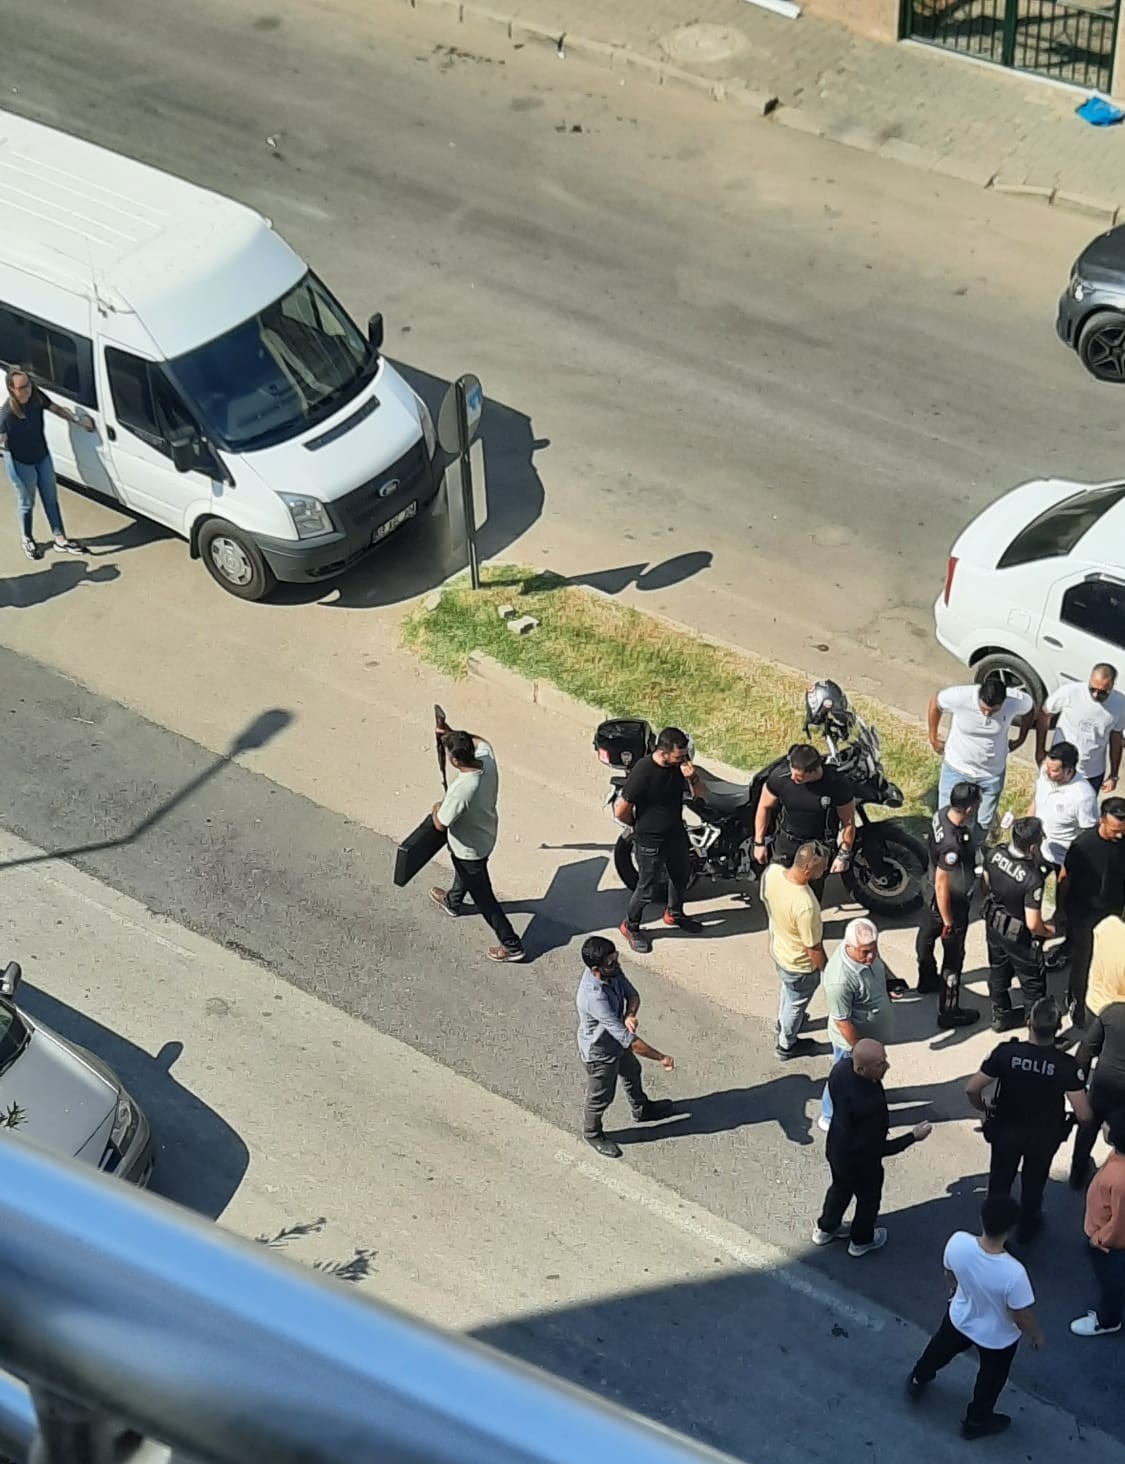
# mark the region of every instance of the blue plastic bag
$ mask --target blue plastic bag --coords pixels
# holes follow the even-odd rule
[[[1098,127],[1114,125],[1122,121],[1125,112],[1106,98],[1094,94],[1075,109],[1077,115],[1090,124]]]

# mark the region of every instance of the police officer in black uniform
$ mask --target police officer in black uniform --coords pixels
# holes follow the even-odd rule
[[[919,975],[918,992],[939,994],[937,1026],[943,1029],[967,1026],[979,1020],[979,1012],[960,1008],[959,1000],[971,901],[976,879],[975,817],[982,797],[978,785],[959,781],[951,790],[949,807],[935,812],[927,839],[932,886],[929,914],[920,923],[915,944]],[[939,975],[934,953],[939,937],[943,948],[942,971]]]
[[[986,893],[984,909],[993,1031],[1002,1032],[1024,1025],[1026,1010],[1047,993],[1042,941],[1054,934],[1054,927],[1044,920],[1041,911],[1046,873],[1041,856],[1043,825],[1037,817],[1023,817],[1013,823],[1009,845],[995,847],[987,857],[983,876]],[[1013,977],[1018,978],[1026,1006],[1013,1009],[1009,990]]]
[[[756,810],[754,858],[763,864],[769,858],[789,868],[799,848],[810,842],[834,847],[838,830],[839,843],[828,873],[844,873],[851,861],[856,834],[854,790],[848,778],[826,762],[819,749],[810,744],[795,744],[765,781]],[[812,884],[818,900],[822,899],[825,882],[825,876]],[[769,832],[776,813],[776,824],[770,841]]]
[[[1054,999],[1047,997],[1037,1000],[1029,1012],[1029,1041],[1012,1038],[996,1047],[967,1085],[966,1095],[973,1106],[985,1114],[984,1134],[992,1149],[988,1194],[1009,1194],[1017,1172],[1021,1172],[1021,1218],[1018,1237],[1023,1243],[1032,1240],[1042,1226],[1042,1200],[1051,1162],[1068,1129],[1067,1103],[1079,1122],[1088,1122],[1091,1111],[1085,1090],[1085,1073],[1075,1058],[1055,1045],[1062,1018]],[[984,1092],[995,1082],[996,1088],[990,1103],[985,1104]]]

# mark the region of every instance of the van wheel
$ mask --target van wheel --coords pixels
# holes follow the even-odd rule
[[[260,601],[274,588],[276,580],[255,543],[241,530],[223,520],[213,519],[204,525],[198,539],[199,554],[212,578],[227,592],[249,601]]]
[[[981,659],[973,668],[975,682],[980,686],[989,674],[1000,674],[1008,690],[1024,690],[1031,696],[1036,708],[1041,707],[1046,698],[1046,689],[1040,677],[1028,663],[1018,656],[1004,652],[995,652]]]

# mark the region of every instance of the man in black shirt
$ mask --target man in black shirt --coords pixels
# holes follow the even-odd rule
[[[939,993],[937,1026],[942,1029],[966,1026],[978,1021],[980,1013],[960,1007],[959,1000],[971,901],[976,875],[975,818],[981,799],[980,789],[973,783],[959,782],[950,791],[950,805],[934,814],[927,840],[933,889],[928,916],[924,916],[917,931],[916,944],[920,993]],[[934,952],[940,937],[943,951],[942,970],[939,976]]]
[[[826,1148],[832,1179],[811,1237],[820,1247],[850,1235],[849,1256],[858,1257],[881,1248],[887,1241],[887,1229],[876,1226],[884,1179],[883,1158],[899,1153],[930,1135],[931,1125],[925,1121],[893,1140],[888,1138],[889,1112],[882,1080],[889,1068],[884,1045],[865,1037],[855,1044],[849,1059],[835,1063],[827,1083],[833,1106]],[[844,1213],[854,1196],[855,1210],[850,1229],[842,1224]]]
[[[1125,798],[1111,796],[1103,802],[1098,826],[1078,834],[1068,850],[1058,885],[1058,912],[1066,929],[1069,970],[1068,993],[1075,1028],[1082,1031],[1086,1024],[1086,993],[1093,948],[1093,930],[1109,914],[1121,915],[1125,905]]]
[[[786,764],[777,768],[765,782],[756,811],[754,857],[762,864],[769,858],[790,867],[798,849],[809,842],[833,847],[839,829],[839,847],[828,873],[841,873],[850,865],[855,839],[855,802],[850,781],[834,768],[826,765],[819,750],[810,744],[797,744],[790,748]],[[822,900],[825,881],[823,876],[813,888],[818,900]],[[768,834],[776,815],[776,823],[771,842]]]
[[[682,730],[670,726],[660,732],[653,753],[640,759],[630,770],[615,805],[615,817],[634,828],[638,881],[619,930],[634,953],[650,953],[651,942],[640,928],[646,906],[658,899],[665,880],[668,893],[663,923],[694,934],[704,927],[683,912],[683,897],[691,877],[690,849],[683,819],[684,792],[700,798],[706,793],[689,757],[689,739]]]
[[[1013,1038],[995,1048],[965,1087],[970,1104],[986,1115],[983,1131],[992,1149],[988,1193],[1009,1194],[1017,1172],[1021,1172],[1021,1217],[1018,1238],[1025,1243],[1032,1240],[1042,1226],[1042,1199],[1053,1156],[1066,1135],[1066,1103],[1082,1124],[1093,1118],[1085,1091],[1085,1073],[1076,1059],[1055,1045],[1062,1016],[1052,998],[1042,998],[1032,1006],[1029,1016],[1030,1041]],[[997,1084],[991,1103],[986,1105],[983,1095],[993,1083]]]
[[[1089,1085],[1088,1098],[1093,1117],[1091,1122],[1081,1126],[1075,1138],[1070,1178],[1071,1186],[1077,1189],[1084,1188],[1091,1176],[1092,1151],[1098,1134],[1110,1115],[1119,1110],[1125,1114],[1125,1001],[1113,1001],[1104,1006],[1087,1027],[1077,1059],[1080,1068],[1088,1071],[1091,1063],[1097,1059]]]
[[[1054,927],[1044,920],[1041,911],[1046,872],[1041,855],[1044,828],[1038,818],[1026,817],[1014,821],[1008,846],[993,848],[985,863],[984,882],[987,892],[984,911],[989,968],[989,993],[993,1011],[992,1029],[999,1033],[1023,1025],[1025,1010],[1046,994],[1046,977],[1042,947],[1043,939],[1054,934]],[[1010,988],[1013,977],[1018,977],[1026,1007],[1012,1008]]]

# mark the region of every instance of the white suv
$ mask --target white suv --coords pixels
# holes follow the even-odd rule
[[[1051,479],[1030,481],[1014,489],[985,509],[959,536],[949,557],[944,590],[935,603],[936,637],[946,649],[973,669],[978,681],[998,670],[1009,684],[1026,687],[1038,704],[1059,685],[1086,677],[1092,665],[1104,660],[1125,670],[1125,483],[1087,484]]]

